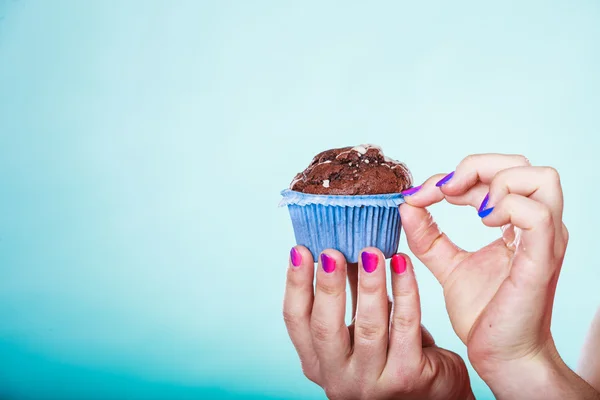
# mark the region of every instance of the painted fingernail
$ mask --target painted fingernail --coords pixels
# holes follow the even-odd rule
[[[481,213],[487,207],[489,200],[489,192],[484,198],[478,210],[478,213]]]
[[[486,209],[479,212],[478,213],[478,214],[480,218],[484,218],[491,214],[491,213],[494,209],[494,207],[493,207]]]
[[[294,247],[293,247],[290,252],[290,256],[291,260],[293,266],[297,267],[301,265],[302,259],[301,253]]]
[[[400,274],[404,273],[406,270],[406,262],[405,258],[401,255],[400,254],[396,254],[392,256],[391,262],[392,268],[395,273]]]
[[[447,182],[451,180],[455,173],[455,170],[444,177],[439,181],[436,184],[437,187],[440,187],[447,183]]]
[[[376,270],[379,260],[379,259],[378,255],[374,253],[370,253],[365,251],[366,252],[362,252],[361,257],[364,270],[368,273],[371,273]]]
[[[322,254],[321,255],[321,262],[323,270],[327,273],[332,273],[335,269],[336,264],[335,259],[331,257],[324,253]]]
[[[401,192],[402,195],[405,196],[410,196],[418,192],[422,187],[422,185],[419,186],[410,188]]]
[[[483,200],[478,210],[478,214],[480,218],[484,218],[490,214],[493,211],[494,207],[488,208],[487,207],[489,203],[489,193],[488,193]]]

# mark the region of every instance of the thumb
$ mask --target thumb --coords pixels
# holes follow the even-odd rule
[[[413,206],[404,202],[400,207],[401,222],[406,235],[408,244],[410,249],[413,253],[434,275],[442,285],[449,274],[453,270],[456,265],[466,257],[468,253],[457,246],[441,231],[429,212],[424,208]]]

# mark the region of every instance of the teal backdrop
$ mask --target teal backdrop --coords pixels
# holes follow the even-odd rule
[[[279,193],[318,151],[337,146],[376,142],[391,156],[407,162],[418,183],[434,173],[451,171],[466,154],[485,152],[523,153],[536,165],[552,165],[560,171],[566,196],[565,219],[572,236],[557,294],[552,331],[566,362],[575,369],[587,328],[599,303],[598,216],[593,210],[599,197],[600,99],[600,4],[597,0],[465,1],[200,1],[0,0],[0,399],[321,399],[322,391],[304,378],[280,316],[288,251],[295,241],[286,209],[277,208]],[[425,323],[440,344],[466,357],[466,350],[450,328],[439,286],[422,264],[416,263]],[[463,247],[474,250],[497,237],[500,232],[483,226],[473,210],[442,204],[431,209],[441,226]],[[471,369],[472,384],[479,399],[492,399],[491,392]],[[409,251],[403,237],[400,250]]]

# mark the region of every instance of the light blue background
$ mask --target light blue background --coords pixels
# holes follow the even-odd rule
[[[559,350],[570,366],[575,366],[587,327],[600,300],[597,237],[598,160],[600,116],[600,4],[597,0],[484,2],[476,1],[365,2],[0,0],[0,397],[81,399],[276,398],[322,398],[322,391],[304,378],[280,316],[287,255],[294,239],[286,209],[277,209],[278,194],[315,153],[326,148],[367,142],[380,144],[389,155],[407,162],[418,182],[435,173],[449,171],[467,154],[482,152],[524,153],[535,164],[553,165],[561,171],[566,199],[565,220],[571,231],[571,242],[557,294],[553,330]],[[475,249],[499,235],[496,230],[485,228],[471,209],[440,205],[431,210],[447,233],[466,249]],[[425,322],[440,345],[466,355],[448,322],[439,287],[422,264],[417,264]],[[472,380],[478,398],[491,398],[490,392],[472,371]]]

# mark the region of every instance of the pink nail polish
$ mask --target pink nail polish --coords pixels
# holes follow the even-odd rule
[[[361,257],[362,262],[364,270],[368,273],[371,273],[376,270],[379,260],[379,258],[377,254],[366,252],[362,252]]]
[[[290,252],[290,256],[292,264],[295,267],[297,267],[301,265],[302,259],[301,253],[294,247],[293,247]]]
[[[331,273],[335,270],[336,264],[335,259],[331,257],[324,253],[322,254],[321,255],[321,262],[323,270],[327,273]]]
[[[406,260],[403,256],[399,254],[396,254],[392,256],[391,263],[393,271],[398,274],[401,274],[405,272],[407,264],[406,265]]]

